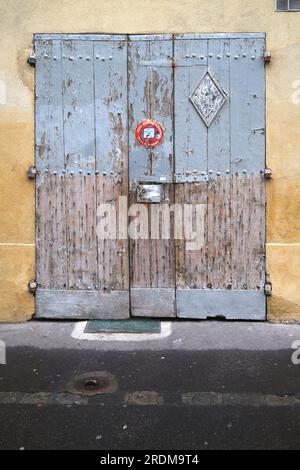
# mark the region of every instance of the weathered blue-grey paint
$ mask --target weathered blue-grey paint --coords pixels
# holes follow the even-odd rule
[[[81,317],[90,314],[90,318],[125,318],[129,316],[128,258],[127,241],[103,240],[97,236],[97,210],[100,204],[117,199],[127,187],[128,158],[127,93],[127,36],[89,35],[46,35],[35,35],[35,47],[37,56],[36,71],[36,148],[37,186],[37,219],[36,230],[37,252],[37,279],[38,285],[36,311],[37,317]],[[83,309],[83,300],[86,295],[87,306]]]
[[[57,288],[68,285],[68,257],[66,247],[65,193],[65,184],[63,172],[65,168],[64,157],[64,129],[63,106],[61,53],[61,41],[40,38],[35,45],[37,59],[36,64],[35,103],[35,159],[37,171],[36,186],[36,277],[38,285],[48,288]],[[56,220],[53,220],[51,207],[56,209]],[[59,185],[57,182],[57,174],[60,179]]]
[[[183,182],[191,173],[194,177],[207,175],[207,128],[190,100],[191,96],[207,72],[207,67],[208,59],[207,55],[208,49],[208,40],[191,40],[189,39],[177,41],[175,38],[174,49],[174,55],[175,65],[178,61],[183,62],[183,66],[175,67],[175,114],[174,118],[175,136],[175,173],[177,182]],[[190,63],[191,58],[197,59],[197,65],[195,66]]]
[[[58,319],[70,318],[79,319],[124,319],[128,318],[129,304],[129,297],[127,291],[117,291],[105,293],[94,290],[78,290],[74,291],[66,290],[58,290],[38,289],[36,296],[36,306],[39,317]]]
[[[83,41],[63,40],[62,45],[63,94],[64,132],[65,163],[67,172],[73,172],[95,170],[95,139],[94,116],[94,90],[93,67],[93,43],[90,41]]]
[[[180,35],[175,37],[175,65],[178,59],[202,56],[203,66],[186,66],[175,67],[175,178],[178,183],[185,183],[186,187],[178,193],[185,202],[207,201],[205,212],[205,244],[201,251],[183,255],[181,244],[176,252],[179,261],[176,293],[178,317],[187,318],[204,318],[221,315],[227,318],[254,319],[266,319],[266,301],[264,292],[265,274],[265,183],[263,177],[265,166],[265,81],[264,62],[265,34],[234,34],[198,35]],[[225,91],[228,98],[209,125],[205,123],[195,108],[190,98],[207,72],[211,75],[221,89]],[[182,259],[191,261],[193,269],[182,264]],[[201,182],[198,187],[187,186],[194,182]]]
[[[180,200],[190,203],[201,202],[205,204],[205,245],[200,251],[192,253],[182,252],[182,244],[178,244],[176,256],[172,242],[160,241],[132,245],[134,263],[139,266],[141,281],[132,291],[132,314],[174,316],[176,312],[175,291],[176,287],[178,317],[203,318],[220,315],[228,318],[265,319],[264,283],[265,279],[265,184],[262,176],[265,168],[265,84],[264,61],[265,35],[260,33],[235,33],[172,35],[139,35],[49,34],[35,35],[36,55],[36,145],[37,187],[37,316],[101,318],[123,318],[129,316],[129,299],[128,248],[125,242],[99,240],[96,233],[97,209],[100,203],[116,203],[119,195],[129,195],[131,202],[135,202],[138,183],[166,183],[162,199],[171,204]],[[208,72],[227,98],[210,123],[204,122],[190,98]],[[163,144],[151,150],[143,148],[136,142],[134,131],[139,121],[150,118],[158,120],[164,128]],[[63,311],[64,298],[68,308]],[[174,278],[175,262],[178,274]],[[90,305],[84,305],[85,297]]]
[[[237,39],[221,35],[211,36],[200,39],[195,36],[187,36],[175,37],[175,64],[184,58],[199,57],[203,59],[203,67],[187,64],[175,68],[175,172],[179,182],[183,181],[187,171],[195,176],[215,175],[220,171],[222,176],[227,173],[248,171],[258,173],[265,169],[265,94],[264,63],[263,59],[265,40],[261,37],[244,37]],[[211,73],[219,85],[228,95],[228,100],[221,109],[216,117],[208,128],[199,116],[189,99],[207,72]]]
[[[36,111],[35,115],[36,149],[35,155],[36,159],[36,165],[42,179],[44,170],[48,169],[61,172],[64,168],[64,158],[63,113],[62,86],[61,42],[62,41],[49,39],[40,39],[35,45],[37,61],[36,62],[36,76],[35,91]]]
[[[246,39],[235,39],[230,41],[230,114],[231,126],[230,130],[231,152],[231,170],[233,173],[246,171],[256,173],[264,170],[265,166],[265,93],[264,62],[263,58],[265,41],[262,39],[244,38]]]
[[[174,318],[176,317],[176,311],[175,288],[133,288],[131,291],[131,315],[139,317]]]
[[[173,56],[173,42],[172,37],[157,36],[153,37],[141,37],[131,36],[129,44],[128,70],[129,84],[129,111],[130,115],[129,126],[129,179],[134,182],[173,182],[173,73],[171,61]],[[154,119],[160,122],[166,134],[160,146],[152,149],[141,147],[135,139],[135,129],[142,119]]]
[[[228,99],[216,117],[211,124],[207,131],[207,144],[208,166],[207,168],[209,175],[212,170],[214,176],[217,172],[221,172],[223,176],[230,167],[230,57],[227,56],[230,52],[230,39],[210,39],[208,42],[208,69],[213,75],[217,83],[224,89],[228,96]]]
[[[128,136],[127,90],[127,42],[122,40],[118,41],[111,41],[107,40],[103,41],[94,42],[95,105],[96,147],[96,166],[101,174],[111,174],[121,178],[125,176],[127,180],[127,175],[122,173],[127,172]]]
[[[209,290],[178,289],[176,294],[177,308],[177,316],[180,318],[203,319],[219,317],[231,320],[265,320],[265,296],[263,291],[253,291]]]

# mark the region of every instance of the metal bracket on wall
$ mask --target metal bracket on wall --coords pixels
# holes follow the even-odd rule
[[[37,284],[36,280],[33,279],[28,282],[28,292],[34,295],[35,295],[37,288]]]
[[[265,63],[270,63],[272,59],[272,55],[271,51],[267,50],[264,53],[264,59]]]
[[[32,51],[27,60],[28,64],[33,65],[31,66],[35,66],[36,62],[36,54],[33,52]]]
[[[264,175],[265,179],[272,179],[272,170],[269,168],[265,168]]]
[[[266,277],[266,282],[264,287],[264,291],[266,296],[272,296],[272,283],[268,275]]]
[[[27,175],[28,179],[35,179],[37,174],[37,171],[35,166],[30,166],[27,172]]]

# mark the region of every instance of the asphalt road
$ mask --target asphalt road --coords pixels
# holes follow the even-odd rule
[[[0,449],[50,449],[149,450],[254,449],[298,449],[300,440],[300,367],[291,362],[293,341],[300,340],[300,325],[274,325],[247,323],[208,323],[180,322],[172,325],[170,334],[164,338],[154,340],[148,337],[138,341],[116,340],[110,341],[108,337],[92,341],[70,337],[75,325],[64,323],[32,322],[25,325],[1,325],[0,339],[6,343],[6,365],[0,365]],[[76,384],[81,374],[89,373],[93,378],[98,371],[107,371],[117,384],[114,391],[90,396],[91,388],[83,389],[81,394],[70,393],[70,385]]]

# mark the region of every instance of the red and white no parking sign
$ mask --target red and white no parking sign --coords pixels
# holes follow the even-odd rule
[[[163,138],[164,134],[163,128],[160,123],[154,120],[150,119],[145,119],[139,123],[136,129],[135,134],[137,140],[139,144],[147,148],[151,148],[155,147],[160,144]]]

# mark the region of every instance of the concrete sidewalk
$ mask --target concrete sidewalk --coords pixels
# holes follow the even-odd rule
[[[84,333],[85,323],[43,322],[0,326],[0,340],[5,342],[7,349],[7,365],[0,365],[0,419],[3,424],[0,436],[0,448],[58,449],[140,449],[151,450],[168,449],[299,448],[300,428],[300,367],[292,363],[293,343],[300,339],[300,325],[279,325],[262,323],[178,322],[163,322],[162,336],[88,335]],[[92,396],[84,392],[80,395],[69,393],[69,387],[81,374],[105,371],[114,377],[117,384],[114,392]]]

